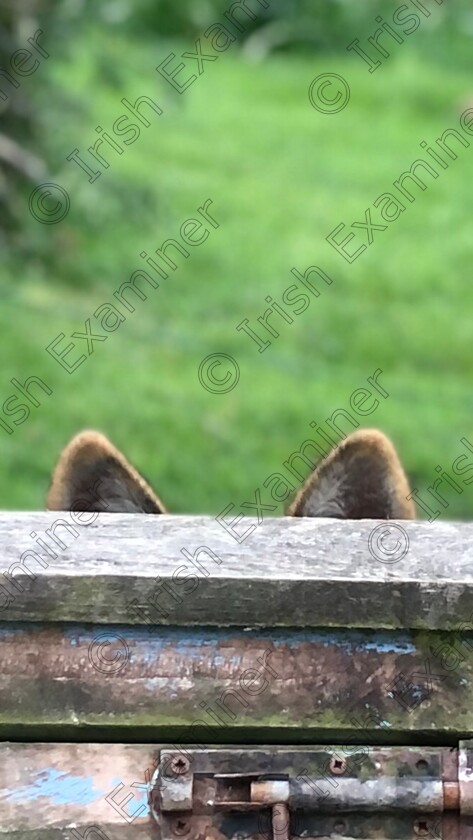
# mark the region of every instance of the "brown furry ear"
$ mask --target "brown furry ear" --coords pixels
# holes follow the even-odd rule
[[[287,513],[294,516],[329,517],[356,519],[368,518],[377,519],[415,519],[415,505],[407,496],[411,494],[409,484],[392,443],[384,434],[376,430],[361,430],[352,434],[329,454],[304,483]]]
[[[166,512],[164,506],[147,483],[127,461],[121,453],[102,435],[93,431],[84,431],[75,437],[63,451],[53,474],[51,486],[47,498],[47,509],[54,510],[160,513]]]

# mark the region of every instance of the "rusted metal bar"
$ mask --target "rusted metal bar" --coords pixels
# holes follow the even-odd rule
[[[458,749],[453,749],[442,753],[442,775],[444,802],[444,811],[460,811],[460,806],[459,767],[459,753]]]
[[[448,783],[448,795],[445,797],[445,783],[440,780],[383,777],[363,780],[354,777],[338,780],[334,789],[329,784],[317,785],[312,781],[299,780],[251,782],[251,801],[262,805],[275,805],[281,802],[287,803],[290,808],[305,811],[335,812],[342,811],[372,811],[378,809],[388,813],[404,810],[420,813],[439,813],[445,810],[459,810],[459,783],[452,782]]]
[[[257,781],[251,782],[251,802],[263,805],[275,805],[288,802],[290,797],[291,791],[289,780],[270,780],[266,781]]]
[[[421,813],[438,813],[444,810],[443,784],[441,780],[419,779],[381,776],[380,778],[369,778],[365,780],[353,777],[349,778],[339,778],[334,788],[329,783],[319,784],[318,790],[312,781],[306,782],[302,780],[289,779],[290,793],[287,805],[297,810],[327,812],[350,811],[369,811],[378,810],[388,814],[397,811],[407,811]]]
[[[473,741],[462,741],[460,744],[458,763],[459,795],[460,811],[463,815],[473,816]]]
[[[290,840],[290,815],[286,804],[282,803],[279,803],[272,806],[272,836],[273,840]]]
[[[193,773],[195,777],[193,810],[197,813],[202,804],[220,809],[246,811],[283,804],[298,812],[338,813],[346,811],[396,813],[403,811],[420,814],[440,814],[446,811],[458,811],[466,815],[470,806],[468,782],[461,786],[458,768],[459,761],[464,765],[463,778],[467,779],[471,754],[468,743],[462,745],[460,750],[399,748],[367,748],[366,756],[356,754],[346,759],[336,758],[322,747],[292,752],[282,748],[269,751],[254,750],[214,751],[204,757],[191,752],[192,757],[187,776],[177,775],[168,790],[161,794],[161,811],[174,810],[175,803],[166,804],[174,795],[174,786],[190,785]],[[299,769],[301,762],[311,765],[311,769]],[[161,762],[166,761],[166,753],[162,753]],[[168,756],[175,766],[175,756]],[[205,775],[205,783],[198,780]]]

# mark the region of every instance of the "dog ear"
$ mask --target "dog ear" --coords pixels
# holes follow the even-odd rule
[[[361,430],[352,434],[330,453],[306,480],[289,509],[288,514],[295,516],[328,517],[359,519],[364,518],[383,519],[415,519],[415,507],[413,501],[408,499],[410,492],[409,484],[393,445],[385,435],[376,430]]]
[[[124,456],[102,435],[93,431],[84,431],[75,437],[62,452],[54,472],[47,500],[47,509],[54,510],[95,511],[118,512],[165,513],[165,507],[148,484],[128,462]]]

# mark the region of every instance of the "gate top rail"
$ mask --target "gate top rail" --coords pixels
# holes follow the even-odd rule
[[[456,522],[429,522],[279,518],[258,519],[231,514],[220,520],[211,517],[63,512],[22,513],[0,512],[0,621],[79,622],[193,626],[345,627],[398,629],[473,629],[473,524]]]

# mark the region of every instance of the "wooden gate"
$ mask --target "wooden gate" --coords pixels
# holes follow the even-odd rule
[[[0,543],[3,572],[0,576],[0,834],[16,840],[141,840],[183,838],[187,840],[261,840],[287,837],[473,840],[473,597],[473,524],[352,521],[286,518],[223,525],[210,517],[151,516],[107,514],[0,514]]]

